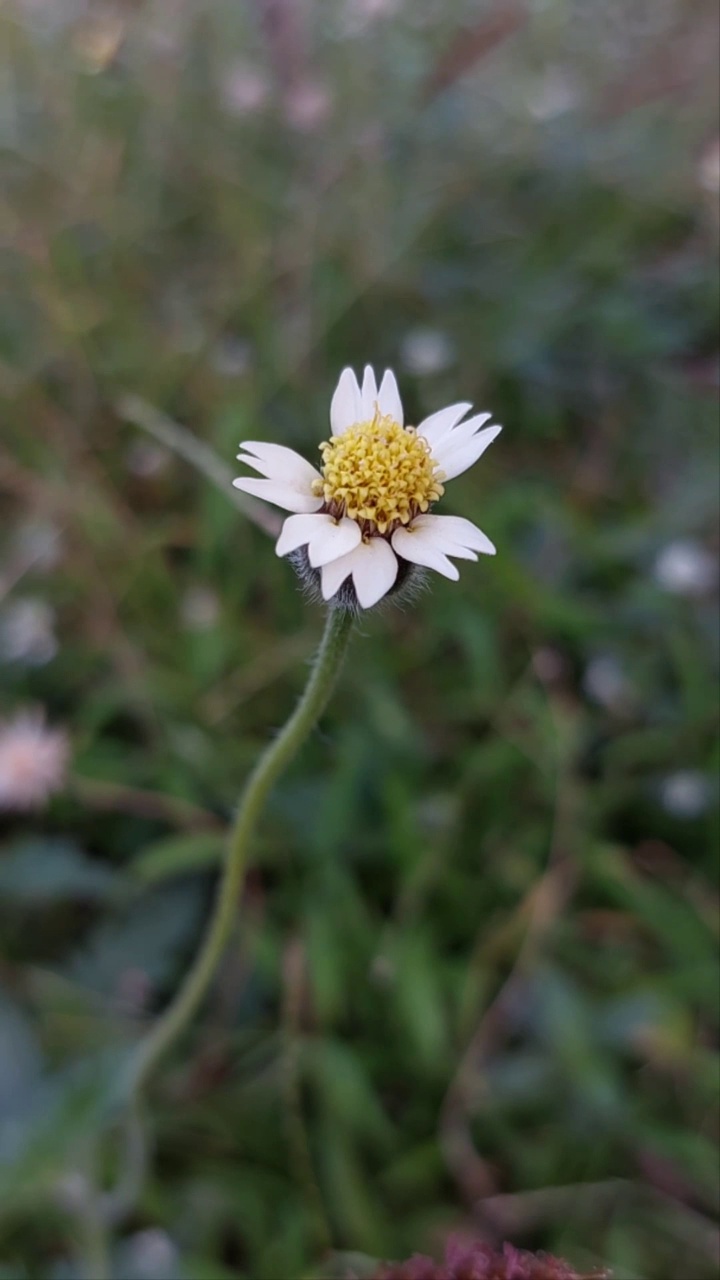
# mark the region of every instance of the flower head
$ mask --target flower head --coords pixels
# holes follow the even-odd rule
[[[0,722],[0,810],[30,810],[42,807],[54,792],[60,789],[64,781],[69,753],[68,739],[64,731],[48,729],[42,711],[24,711],[10,721]]]
[[[434,413],[416,427],[406,426],[395,376],[387,369],[378,387],[372,367],[366,366],[361,386],[350,368],[343,370],[330,405],[331,437],[320,444],[321,465],[318,470],[291,449],[274,444],[245,440],[238,458],[265,478],[239,477],[234,486],[294,513],[285,520],[276,548],[278,556],[303,554],[303,565],[318,574],[323,599],[347,606],[370,608],[407,578],[409,566],[424,566],[455,580],[460,576],[450,557],[477,560],[477,553],[494,554],[496,550],[486,535],[466,518],[430,514],[432,506],[443,496],[445,483],[469,468],[501,431],[500,426],[487,426],[491,414],[466,417],[471,404],[459,403]]]

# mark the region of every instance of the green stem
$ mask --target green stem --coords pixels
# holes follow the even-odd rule
[[[97,1204],[93,1203],[84,1209],[80,1223],[80,1230],[82,1238],[83,1258],[85,1266],[86,1280],[110,1280],[111,1272],[108,1243],[104,1224]]]
[[[72,1211],[76,1218],[77,1242],[81,1260],[81,1267],[85,1280],[111,1280],[110,1241],[101,1206],[101,1195],[96,1184],[96,1151],[93,1144],[83,1153],[82,1168],[75,1171],[79,1181],[80,1195],[74,1192],[72,1198]]]
[[[248,844],[270,790],[317,722],[328,702],[344,657],[353,623],[353,613],[335,609],[329,611],[324,632],[306,688],[294,712],[257,764],[247,783],[231,833],[227,856],[208,930],[193,964],[175,998],[140,1045],[134,1067],[133,1088],[140,1090],[158,1061],[190,1022],[206,993],[231,934],[246,866]]]

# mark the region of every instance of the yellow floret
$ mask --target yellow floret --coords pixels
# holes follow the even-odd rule
[[[419,512],[425,512],[443,493],[442,474],[436,466],[428,444],[412,427],[405,428],[390,417],[377,414],[373,420],[353,425],[342,434],[320,445],[322,460],[322,480],[314,481],[313,490],[336,514],[367,522],[383,534],[392,526],[407,524]]]

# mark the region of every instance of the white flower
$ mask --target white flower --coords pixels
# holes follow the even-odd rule
[[[495,547],[483,532],[465,518],[430,514],[431,507],[444,494],[444,484],[472,466],[501,431],[501,426],[486,426],[491,414],[465,417],[471,405],[463,401],[432,414],[416,427],[404,426],[403,408],[394,374],[387,369],[378,388],[372,367],[366,366],[361,386],[350,368],[343,370],[330,405],[331,438],[320,445],[322,463],[319,471],[291,449],[275,444],[245,440],[238,458],[261,475],[263,479],[240,477],[233,482],[239,489],[293,512],[285,521],[275,550],[282,557],[306,546],[310,566],[319,572],[323,598],[330,601],[351,576],[356,600],[362,608],[371,608],[395,586],[401,560],[432,569],[455,581],[460,576],[450,557],[477,560],[477,553],[495,554]]]
[[[8,603],[0,612],[0,662],[16,663],[32,667],[43,666],[56,656],[59,646],[54,630],[55,610],[43,600],[35,597],[22,597]]]
[[[270,95],[270,85],[265,76],[249,63],[238,62],[229,68],[222,80],[220,90],[223,105],[230,114],[239,116],[257,111],[265,105]]]
[[[657,558],[654,567],[654,576],[657,583],[666,592],[683,596],[701,596],[711,591],[716,583],[718,575],[718,565],[716,559],[699,543],[691,539],[679,539],[664,547]]]
[[[171,1237],[160,1228],[147,1228],[136,1232],[127,1239],[123,1252],[129,1264],[128,1273],[142,1277],[146,1280],[170,1280],[177,1274],[180,1256],[178,1248]]]
[[[401,359],[404,366],[411,373],[418,376],[431,376],[445,371],[455,360],[455,349],[449,337],[441,331],[419,327],[409,331],[404,337],[401,347]]]
[[[633,698],[633,688],[622,667],[615,656],[607,653],[594,656],[586,667],[582,681],[585,692],[595,703],[610,710],[619,711],[628,706]]]
[[[39,711],[26,711],[18,714],[12,721],[0,722],[0,810],[28,810],[39,808],[63,785],[69,756],[69,744],[66,734],[60,730],[51,730],[46,726],[43,713]]]
[[[705,775],[695,770],[688,769],[678,771],[666,777],[661,784],[661,799],[664,809],[673,816],[685,819],[693,819],[701,816],[707,808],[711,798],[711,791],[708,779]]]

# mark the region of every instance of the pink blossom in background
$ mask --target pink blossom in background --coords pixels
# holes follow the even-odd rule
[[[288,91],[285,100],[286,119],[291,127],[302,132],[311,132],[326,121],[331,112],[332,100],[328,91],[320,82],[308,80],[298,84]]]
[[[382,1264],[372,1280],[609,1280],[609,1272],[597,1271],[582,1276],[566,1262],[550,1255],[530,1253],[507,1243],[498,1251],[488,1244],[452,1238],[447,1242],[444,1262],[439,1263],[428,1257],[418,1254],[403,1262]]]
[[[32,710],[18,713],[13,720],[0,721],[0,810],[29,811],[43,807],[54,793],[61,789],[65,780],[70,750],[68,737],[64,731],[49,728],[46,724],[43,710]]]

